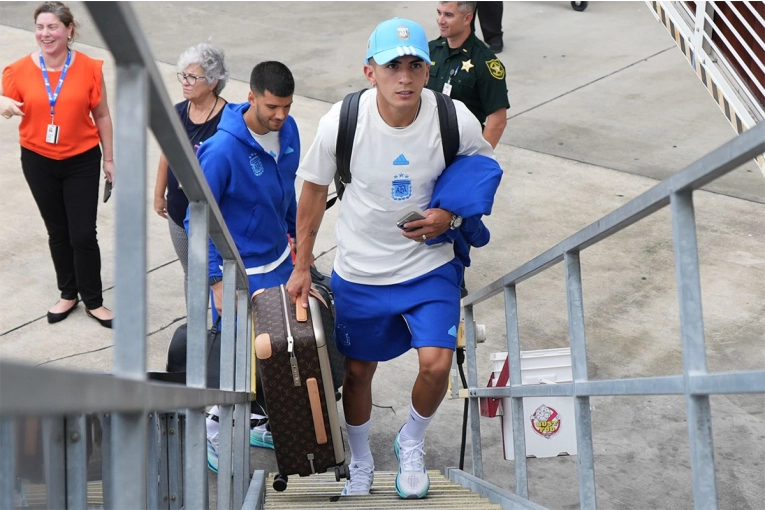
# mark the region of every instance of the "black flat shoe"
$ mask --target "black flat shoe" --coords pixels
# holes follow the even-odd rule
[[[79,299],[76,299],[74,305],[69,309],[64,312],[59,313],[47,312],[47,321],[51,324],[56,323],[62,321],[67,318],[70,313],[77,307],[79,303]]]
[[[86,309],[86,315],[96,320],[103,327],[111,329],[112,327],[112,320],[114,319],[101,319],[93,315],[90,310]]]

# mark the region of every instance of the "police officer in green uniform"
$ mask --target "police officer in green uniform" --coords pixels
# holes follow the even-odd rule
[[[439,26],[441,37],[428,43],[431,60],[430,76],[427,88],[444,93],[455,99],[462,101],[484,126],[484,138],[495,148],[506,126],[506,111],[510,106],[508,101],[504,67],[497,57],[475,35],[471,29],[471,22],[474,16],[477,2],[439,2],[437,9],[437,21]]]

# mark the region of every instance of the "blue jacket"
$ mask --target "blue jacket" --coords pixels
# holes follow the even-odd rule
[[[296,207],[295,181],[300,155],[300,143],[298,129],[293,118],[288,116],[279,132],[280,150],[278,162],[257,143],[248,130],[242,115],[250,108],[249,103],[226,105],[217,133],[203,143],[197,153],[204,174],[246,268],[261,266],[274,262],[284,253],[288,244],[287,233],[295,237]],[[209,276],[221,276],[222,257],[210,239],[209,246]],[[189,215],[188,211],[184,224],[188,232]]]
[[[429,208],[442,208],[463,217],[463,222],[459,229],[449,231],[425,243],[429,245],[445,242],[453,242],[455,246],[455,255],[466,267],[470,266],[469,247],[481,247],[489,242],[490,232],[481,219],[482,215],[490,215],[494,200],[503,172],[496,160],[482,155],[457,156],[451,165],[445,169],[436,182]]]

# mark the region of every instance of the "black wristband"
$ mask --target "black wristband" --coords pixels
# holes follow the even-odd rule
[[[210,276],[208,279],[208,285],[211,286],[223,280],[222,276]]]

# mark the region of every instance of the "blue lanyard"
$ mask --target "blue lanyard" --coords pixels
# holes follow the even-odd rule
[[[51,109],[50,113],[53,118],[54,114],[54,109],[69,67],[71,60],[71,51],[68,50],[67,58],[64,65],[56,90],[52,92],[46,67],[42,55],[41,51],[39,55],[39,59],[44,81],[47,91],[49,102]]]

